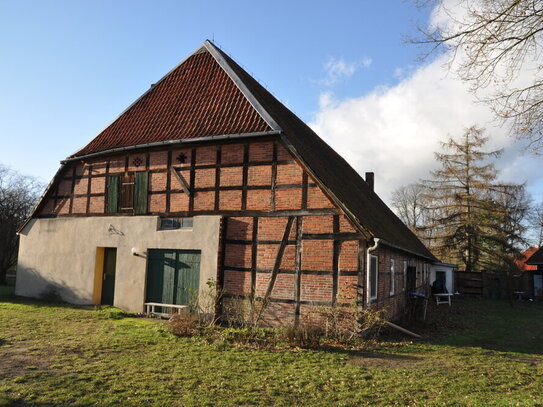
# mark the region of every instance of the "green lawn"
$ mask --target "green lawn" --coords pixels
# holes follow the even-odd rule
[[[163,323],[134,318],[117,317],[114,310],[97,311],[67,306],[55,306],[16,299],[0,290],[0,343],[0,406],[43,406],[62,405],[85,406],[148,406],[364,406],[418,405],[453,406],[543,406],[543,304],[519,304],[512,310],[506,302],[464,301],[461,305],[466,315],[454,311],[447,318],[466,320],[464,329],[456,334],[414,342],[384,342],[371,352],[287,350],[279,351],[247,350],[230,345],[207,343],[199,339],[174,337]]]

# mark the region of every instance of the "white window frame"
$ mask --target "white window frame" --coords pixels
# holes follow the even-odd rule
[[[367,284],[367,289],[368,295],[367,299],[369,303],[370,301],[378,299],[379,279],[379,264],[377,255],[369,255],[368,263]],[[375,291],[376,292],[372,293],[371,277],[371,272],[372,262],[373,259],[375,259],[376,270],[375,271]]]
[[[405,260],[403,262],[403,291],[406,291],[406,284],[407,274],[408,262],[409,261]]]
[[[429,265],[430,264],[426,263],[424,265],[424,270],[423,283],[427,283],[428,281],[429,269]]]
[[[390,295],[394,295],[395,291],[395,259],[390,259],[390,282],[389,293]]]

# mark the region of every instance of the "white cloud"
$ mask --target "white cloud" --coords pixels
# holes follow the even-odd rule
[[[362,67],[366,68],[370,67],[373,61],[371,58],[368,58],[366,57],[362,59],[360,63]]]
[[[508,133],[507,129],[494,124],[492,114],[486,106],[475,102],[466,85],[449,74],[445,66],[446,55],[414,71],[396,86],[387,88],[381,87],[359,97],[339,100],[330,92],[321,93],[318,110],[310,126],[334,148],[360,173],[373,170],[376,174],[376,190],[383,199],[388,200],[392,191],[396,188],[429,176],[429,171],[437,166],[433,154],[440,149],[439,143],[448,137],[461,134],[465,128],[475,124],[486,128],[490,140],[488,149],[506,148],[506,152],[498,164],[503,180],[519,182],[528,181],[528,185],[534,185],[541,172],[533,170],[541,165],[541,159],[522,153]]]
[[[323,67],[326,73],[326,77],[316,82],[326,86],[332,86],[341,80],[351,77],[359,67],[368,68],[372,65],[372,59],[366,57],[359,61],[351,62],[347,62],[342,58],[338,59],[330,57],[324,64]]]

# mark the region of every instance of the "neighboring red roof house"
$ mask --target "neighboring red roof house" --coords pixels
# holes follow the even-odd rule
[[[405,305],[405,294],[425,285],[435,258],[373,191],[373,174],[368,172],[366,180],[295,115],[213,43],[207,42],[160,80],[85,147],[65,159],[27,223],[22,227],[16,293],[37,297],[53,291],[70,303],[112,304],[131,311],[142,312],[145,303],[187,305],[214,280],[225,294],[216,309],[226,318],[243,311],[241,303],[258,299],[267,304],[262,321],[271,325],[296,323],[318,307],[357,302],[365,306],[386,307],[393,316]]]
[[[523,258],[520,263],[519,266],[528,282],[527,287],[527,293],[529,297],[532,297],[537,300],[543,300],[543,247],[539,248],[528,248],[523,254]]]
[[[538,248],[535,247],[531,247],[529,248],[523,252],[521,258],[516,260],[515,263],[519,269],[519,270],[523,272],[528,271],[533,271],[537,270],[537,266],[528,264],[526,262],[537,250],[538,252]]]
[[[526,264],[529,266],[533,267],[537,267],[537,270],[543,271],[541,266],[543,266],[543,247],[539,247],[541,248],[536,249],[529,255],[527,254],[528,259],[526,260]]]

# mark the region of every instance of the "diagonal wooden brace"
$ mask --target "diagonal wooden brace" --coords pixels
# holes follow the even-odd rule
[[[258,315],[257,322],[259,321],[264,310],[267,305],[270,296],[274,287],[277,276],[282,260],[283,256],[288,240],[291,230],[293,222],[295,218],[294,216],[289,216],[281,242],[279,248],[271,274],[268,286],[262,302],[262,306]]]
[[[173,167],[171,167],[170,170],[172,174],[178,181],[182,189],[187,195],[188,196],[192,195],[191,194],[189,186],[181,174],[177,172],[177,170]]]

